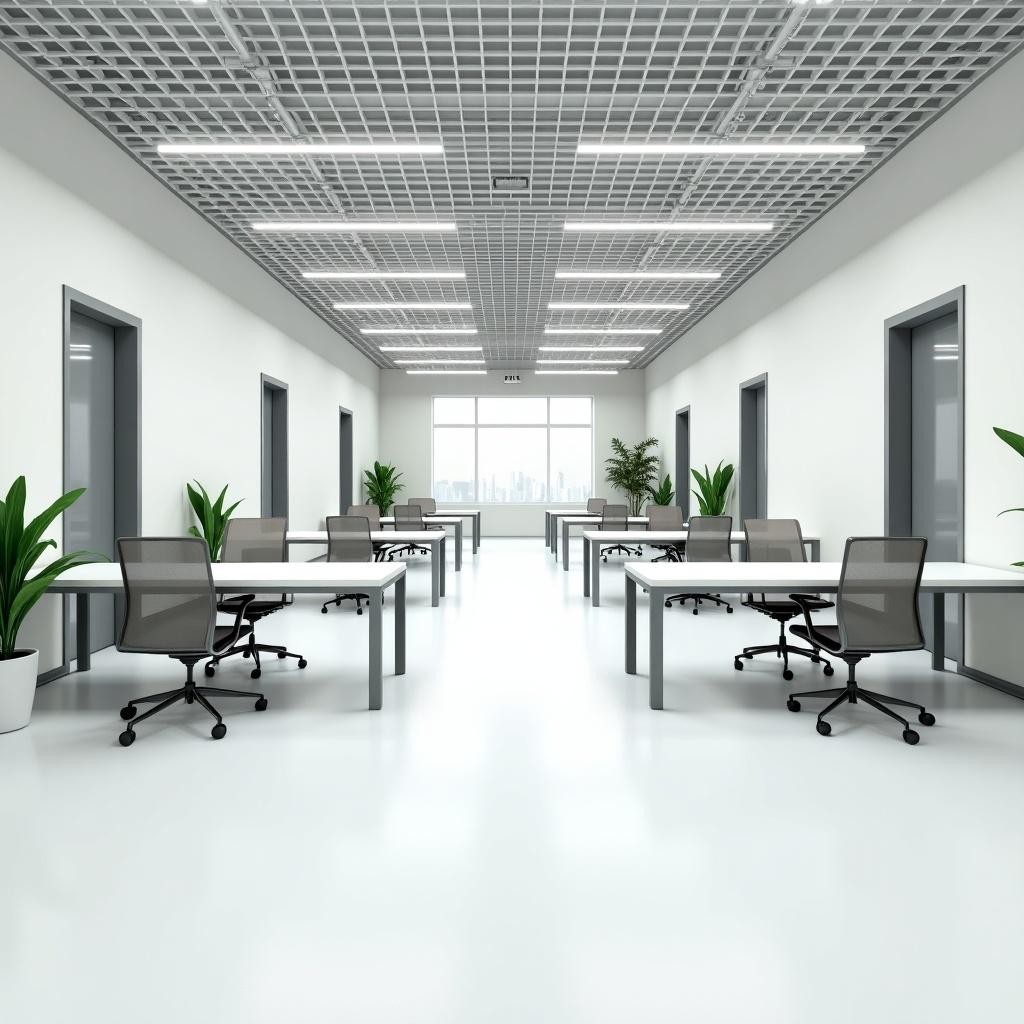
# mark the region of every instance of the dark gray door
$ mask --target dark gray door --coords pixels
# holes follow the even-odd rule
[[[749,518],[767,518],[767,381],[763,377],[740,388],[740,451],[739,494],[740,522],[736,527],[742,530],[742,522]]]
[[[86,549],[101,552],[114,560],[115,522],[115,409],[114,328],[79,313],[71,313],[68,388],[68,488],[86,487],[86,493],[65,513],[65,543],[68,550]],[[95,652],[115,643],[114,597],[94,595],[90,603],[90,647]],[[70,602],[72,624],[68,640],[75,636],[75,602]],[[72,642],[65,649],[73,650]]]
[[[911,337],[911,534],[928,538],[928,561],[959,561],[958,541],[961,529],[959,466],[961,416],[959,390],[959,351],[957,313],[951,313],[914,328]],[[946,658],[962,661],[959,601],[946,600]],[[922,619],[929,648],[931,644],[930,601],[927,608],[922,610]]]
[[[353,458],[353,415],[345,409],[340,409],[340,422],[339,453],[340,461],[339,514],[346,515],[349,507],[353,504],[353,479],[354,475]]]
[[[262,379],[262,433],[261,516],[288,517],[288,386],[264,375]]]
[[[689,520],[690,495],[690,410],[686,408],[676,413],[675,458],[675,475],[676,503],[682,510],[684,522]]]

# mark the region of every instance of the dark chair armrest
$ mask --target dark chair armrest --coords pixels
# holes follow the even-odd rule
[[[233,644],[237,640],[240,633],[244,616],[249,606],[256,598],[255,594],[236,595],[239,604],[234,623],[232,627],[234,634]]]
[[[803,614],[808,630],[813,630],[813,623],[810,615],[811,611],[816,611],[828,608],[833,606],[833,602],[828,601],[811,594],[805,594],[793,593],[788,595],[789,599],[799,606]]]

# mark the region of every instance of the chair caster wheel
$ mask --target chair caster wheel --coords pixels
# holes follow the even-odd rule
[[[250,651],[246,650],[243,650],[242,655],[243,659],[248,659],[250,656]]]
[[[135,740],[135,733],[130,730],[126,730],[120,734],[118,739],[121,746],[128,747],[132,745]]]
[[[795,713],[801,711],[801,706],[800,702],[792,698],[787,700],[787,709],[791,712]]]
[[[321,608],[321,613],[323,614],[327,614],[328,610],[326,606],[325,606]]]
[[[669,599],[665,601],[665,606],[666,608],[670,608],[672,607],[672,603]]]
[[[816,729],[819,734],[823,736],[828,736],[831,732],[831,726],[827,721],[819,720],[816,725]]]
[[[132,719],[137,713],[135,706],[128,704],[120,710],[120,715],[121,719],[126,721]]]
[[[820,658],[819,658],[815,656],[810,659],[813,664],[817,664],[820,663]]]
[[[734,659],[734,669],[737,671],[742,671],[744,667],[742,662],[738,657]]]
[[[826,664],[823,670],[824,676],[830,676],[834,675],[834,669],[831,664]]]
[[[929,727],[934,725],[936,720],[933,714],[926,711],[921,711],[918,716],[919,722],[924,725]]]
[[[215,668],[212,664],[208,664],[204,666],[204,673],[206,677],[213,677],[215,674]]]
[[[255,668],[250,673],[250,679],[257,679],[261,677],[261,668]]]
[[[357,610],[357,615],[362,615],[364,610],[360,607],[358,607]]]
[[[918,733],[911,729],[905,729],[902,734],[903,740],[910,745],[916,745],[919,741],[920,737]]]
[[[298,669],[305,669],[308,663],[306,659],[300,658],[298,661]]]
[[[696,607],[692,610],[692,614],[694,615],[698,615],[698,610]]]
[[[783,674],[783,679],[787,681],[791,681],[794,676],[792,670],[788,669],[784,669]]]
[[[283,660],[287,657],[287,653],[282,651],[283,652],[277,652],[277,657],[279,660]]]
[[[255,711],[260,712],[265,711],[268,707],[268,700],[264,697],[260,697],[255,703]]]
[[[222,723],[218,723],[211,729],[211,735],[213,739],[218,740],[222,739],[226,734],[227,730],[225,725]]]
[[[733,608],[731,605],[727,605],[727,613],[733,613]]]

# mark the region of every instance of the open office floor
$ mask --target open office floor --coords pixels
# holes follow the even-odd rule
[[[455,575],[440,610],[430,608],[427,559],[410,566],[407,675],[386,677],[384,710],[365,710],[365,618],[304,596],[274,620],[274,636],[306,652],[309,668],[274,663],[263,673],[270,711],[230,710],[228,741],[208,741],[206,720],[188,710],[159,717],[129,754],[117,746],[118,708],[130,695],[178,682],[178,665],[150,657],[101,653],[88,679],[71,676],[41,689],[32,726],[0,745],[0,819],[12,827],[0,847],[0,1016],[19,1022],[372,1022],[735,1022],[998,1021],[1023,1002],[1024,826],[1019,702],[957,676],[931,672],[927,653],[873,657],[861,677],[933,707],[939,721],[914,749],[899,742],[879,716],[844,708],[829,740],[814,733],[812,716],[786,713],[781,675],[767,658],[734,673],[730,652],[772,638],[772,622],[749,612],[666,612],[666,713],[648,711],[646,678],[622,672],[622,586],[609,575],[601,609],[582,599],[575,570],[567,576],[536,540],[493,540]],[[222,672],[225,685],[251,683],[239,664]],[[810,666],[796,665],[798,687],[820,681]],[[339,660],[338,632],[352,637],[352,658]]]

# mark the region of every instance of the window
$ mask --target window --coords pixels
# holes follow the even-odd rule
[[[433,497],[444,502],[580,502],[593,494],[593,398],[587,397],[502,396],[437,397],[433,401]]]

